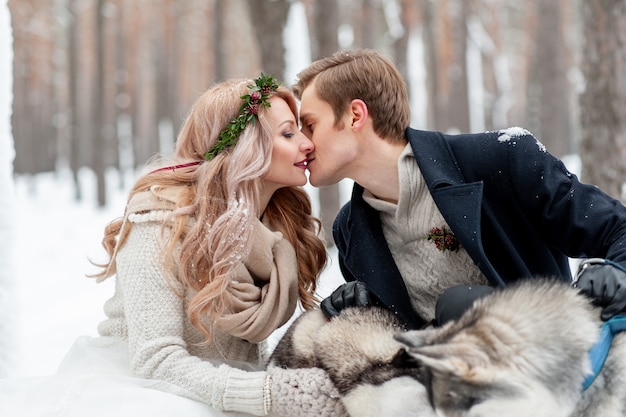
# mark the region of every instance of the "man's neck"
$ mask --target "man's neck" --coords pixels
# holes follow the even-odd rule
[[[407,144],[392,144],[379,138],[375,146],[369,146],[360,159],[358,168],[353,179],[379,199],[395,203],[398,203],[399,195],[398,159]]]

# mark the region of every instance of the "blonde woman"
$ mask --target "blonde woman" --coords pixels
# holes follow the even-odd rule
[[[310,200],[301,187],[308,181],[305,173],[313,143],[298,130],[296,103],[292,94],[272,77],[263,75],[255,80],[232,80],[213,86],[196,101],[180,132],[173,160],[151,167],[151,171],[140,177],[131,191],[124,216],[106,226],[103,244],[110,258],[95,277],[100,281],[115,276],[115,293],[104,306],[107,319],[98,326],[100,338],[81,337],[64,360],[58,375],[40,380],[37,386],[30,381],[0,381],[0,411],[33,410],[33,416],[60,409],[59,415],[152,415],[218,416],[225,415],[336,416],[344,413],[326,373],[319,369],[286,370],[262,368],[267,357],[265,339],[292,316],[298,302],[307,310],[317,305],[314,295],[317,277],[326,264],[325,246],[318,236],[319,221],[312,216]]]

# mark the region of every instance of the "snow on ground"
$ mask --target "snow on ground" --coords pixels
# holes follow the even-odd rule
[[[61,359],[76,337],[82,334],[95,335],[97,323],[103,319],[102,303],[113,294],[113,280],[98,284],[84,275],[96,270],[89,262],[89,257],[102,261],[105,253],[100,244],[104,226],[123,211],[124,201],[114,194],[110,204],[104,209],[99,209],[93,204],[74,202],[72,186],[68,175],[47,173],[31,177],[16,177],[16,272],[17,311],[14,318],[18,324],[16,332],[18,357],[13,372],[17,376],[43,375],[53,373]],[[87,183],[92,183],[93,179],[89,172],[83,172],[80,179]],[[88,196],[87,201],[96,201]]]
[[[84,334],[97,335],[97,324],[104,319],[102,304],[113,294],[114,278],[97,284],[85,275],[97,271],[88,259],[100,262],[105,260],[105,250],[100,246],[103,230],[107,223],[123,213],[127,191],[118,189],[114,186],[120,182],[114,172],[108,176],[110,202],[101,210],[96,205],[93,185],[95,180],[91,171],[82,171],[80,175],[82,189],[88,202],[76,203],[73,198],[73,189],[69,174],[48,173],[30,177],[18,176],[15,182],[16,196],[15,289],[17,310],[13,316],[16,340],[14,344],[17,353],[15,361],[9,368],[9,376],[15,377],[53,374],[64,355],[77,337]],[[336,258],[332,252],[331,264],[320,281],[319,295],[328,295],[340,281]],[[279,329],[270,341],[270,347],[274,344],[284,329]],[[132,177],[127,184],[132,185]]]

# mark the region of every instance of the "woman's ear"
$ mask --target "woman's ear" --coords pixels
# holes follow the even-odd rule
[[[351,126],[354,131],[360,131],[365,125],[368,118],[368,109],[366,104],[360,99],[353,99],[350,104]]]

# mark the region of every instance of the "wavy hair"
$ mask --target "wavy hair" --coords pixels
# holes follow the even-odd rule
[[[164,223],[165,239],[162,261],[170,278],[193,290],[189,299],[187,313],[191,323],[205,334],[207,342],[211,340],[213,322],[229,311],[224,295],[229,282],[234,259],[245,259],[250,249],[250,234],[260,212],[259,199],[261,177],[269,168],[273,144],[273,134],[264,109],[260,109],[257,123],[249,123],[240,135],[236,146],[225,149],[213,159],[189,168],[153,171],[140,177],[130,192],[129,201],[136,193],[150,189],[156,191],[175,186],[183,189],[175,210]],[[318,278],[327,261],[325,245],[319,236],[321,228],[319,219],[313,216],[309,197],[302,187],[289,186],[276,190],[263,214],[264,220],[274,229],[281,232],[294,248],[298,262],[299,300],[304,309],[312,309],[319,301],[314,295]],[[212,86],[194,104],[179,133],[172,163],[179,164],[202,160],[203,154],[215,144],[220,132],[237,114],[242,102],[240,97],[247,93],[252,80],[231,80]],[[97,265],[104,270],[91,276],[101,280],[116,274],[115,253],[124,244],[130,230],[130,224],[120,217],[106,226],[102,244],[110,257],[107,263]],[[285,100],[293,113],[297,116],[296,102],[290,91],[281,85],[275,94]]]

